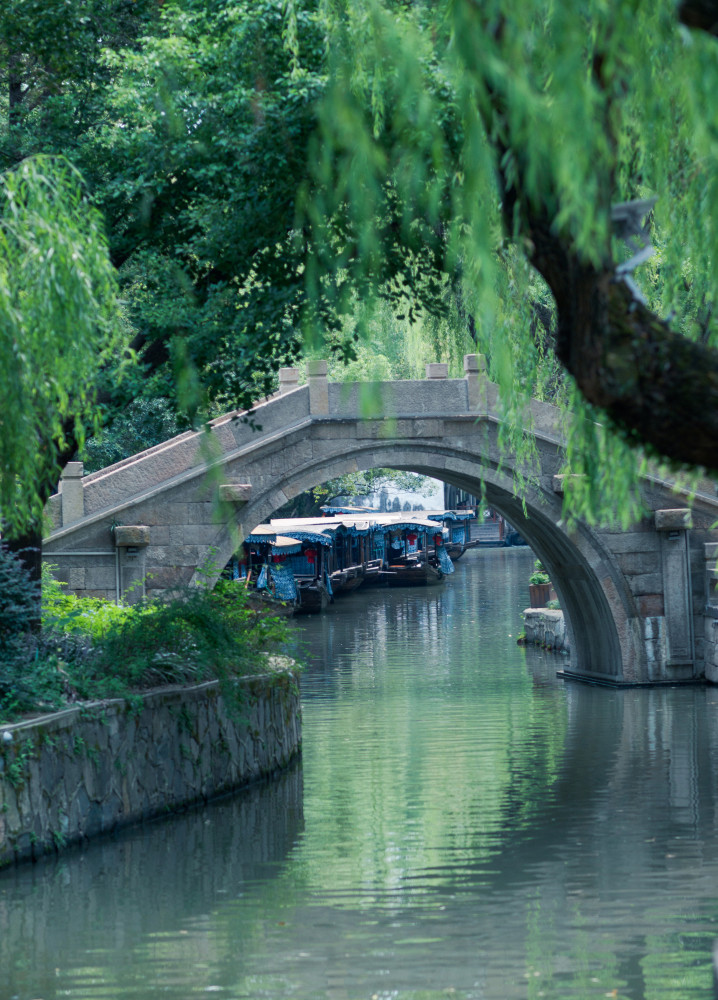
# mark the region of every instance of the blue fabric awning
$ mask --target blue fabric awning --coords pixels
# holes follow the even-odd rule
[[[440,521],[456,521],[467,520],[475,517],[474,511],[461,511],[447,510],[442,512],[438,512],[426,513],[426,517],[431,520]]]
[[[283,554],[293,554],[301,551],[301,544],[295,538],[284,533],[281,534],[267,525],[259,525],[256,530],[245,538],[245,544],[268,544],[272,546],[273,551]]]
[[[416,521],[409,520],[405,521],[400,521],[384,524],[378,524],[374,526],[374,531],[382,533],[388,533],[400,530],[412,530],[418,533],[423,533],[434,530],[434,526],[420,523]]]
[[[282,529],[282,535],[302,541],[313,542],[327,547],[332,545],[332,538],[328,535],[321,532],[301,529]]]
[[[324,505],[319,508],[322,512],[330,516],[345,514],[360,515],[370,515],[377,512],[373,509],[368,507],[356,506],[342,506]]]

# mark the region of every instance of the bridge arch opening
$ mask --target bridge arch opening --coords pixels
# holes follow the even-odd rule
[[[553,491],[531,486],[523,500],[514,493],[511,477],[494,466],[469,465],[463,456],[452,456],[447,448],[428,453],[423,447],[391,446],[378,450],[375,441],[371,449],[355,449],[338,459],[297,468],[284,476],[279,488],[274,484],[251,499],[239,517],[242,532],[246,537],[259,523],[266,523],[289,498],[347,473],[381,467],[416,473],[451,484],[475,496],[484,496],[487,505],[498,511],[517,529],[549,572],[564,612],[571,649],[569,672],[601,681],[617,682],[622,679],[624,658],[635,650],[626,604],[631,595],[621,594],[621,577],[609,556],[589,529],[579,527],[570,535],[561,523],[561,499]],[[228,530],[225,537],[218,542],[216,563],[221,567],[231,557],[237,536]]]

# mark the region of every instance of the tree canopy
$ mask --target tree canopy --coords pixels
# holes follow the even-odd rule
[[[549,346],[568,374],[571,405],[619,433],[626,442],[678,463],[718,470],[718,355],[715,349],[716,230],[718,189],[715,168],[715,41],[688,28],[711,24],[707,4],[608,4],[600,0],[576,4],[459,0],[438,4],[368,1],[338,16],[329,87],[321,109],[321,141],[313,172],[317,193],[311,206],[318,288],[332,287],[340,307],[352,288],[374,287],[434,307],[444,289],[438,277],[443,274],[472,316],[478,344],[486,350],[495,376],[511,401],[519,356],[542,357],[531,319],[549,304],[555,316]]]
[[[10,169],[34,155],[64,152],[81,173],[104,224],[126,318],[124,345],[135,349],[140,363],[118,388],[111,364],[97,374],[95,389],[108,417],[138,397],[167,399],[188,419],[246,403],[271,388],[273,372],[311,346],[361,368],[357,337],[389,344],[398,335],[459,365],[463,350],[483,350],[502,392],[510,424],[507,447],[528,447],[521,437],[527,395],[559,401],[572,412],[568,459],[570,471],[588,473],[587,513],[628,494],[643,449],[682,464],[717,469],[718,371],[715,348],[716,228],[718,193],[714,163],[716,63],[711,2],[608,5],[604,0],[558,5],[539,0],[445,0],[435,3],[394,0],[173,0],[83,0],[69,23],[65,3],[12,0],[0,30],[0,157]],[[394,374],[404,373],[388,347],[379,350]]]
[[[6,531],[23,530],[29,520],[39,520],[48,489],[58,481],[58,458],[69,437],[82,444],[86,426],[92,427],[96,418],[95,387],[100,370],[111,358],[116,376],[122,364],[122,328],[116,295],[115,271],[110,264],[100,214],[86,203],[78,174],[66,161],[29,160],[0,177],[0,506]]]

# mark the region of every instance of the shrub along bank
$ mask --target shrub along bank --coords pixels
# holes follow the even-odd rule
[[[55,711],[80,702],[122,697],[151,688],[174,684],[193,684],[217,678],[226,697],[239,690],[231,680],[255,673],[261,655],[281,650],[288,637],[288,627],[284,619],[266,617],[248,607],[244,588],[223,580],[212,590],[201,586],[167,598],[129,606],[66,594],[48,572],[43,579],[42,594],[28,577],[18,559],[0,547],[0,724],[14,721],[28,714]],[[41,597],[41,623],[38,629],[37,610]]]

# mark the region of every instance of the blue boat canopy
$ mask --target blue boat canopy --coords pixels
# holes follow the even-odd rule
[[[291,536],[280,534],[268,525],[259,525],[256,530],[246,537],[245,542],[249,544],[268,544],[272,546],[273,551],[283,554],[293,554],[301,551],[301,543]]]
[[[301,529],[283,529],[283,535],[302,541],[307,541],[323,545],[328,547],[332,545],[332,540],[330,536],[321,532]],[[301,549],[301,545],[297,547]]]
[[[430,520],[439,521],[458,521],[471,519],[475,517],[474,511],[463,511],[448,510],[439,512],[426,512],[424,516]]]
[[[436,530],[439,526],[438,525],[423,523],[417,520],[408,520],[404,521],[396,521],[389,523],[375,525],[374,530],[383,534],[403,530],[413,530],[419,533]]]
[[[360,515],[378,513],[374,508],[358,506],[342,506],[324,505],[320,507],[321,511],[328,516],[332,516],[344,514],[353,514]]]
[[[272,521],[273,527],[285,534],[289,534],[295,537],[300,537],[296,532],[307,531],[317,533],[334,535],[338,532],[343,531],[351,536],[366,535],[373,529],[373,524],[366,518],[347,520],[337,517],[330,518],[326,517],[313,522],[308,520],[303,524],[299,523],[293,526],[292,519],[277,519],[276,523]]]

